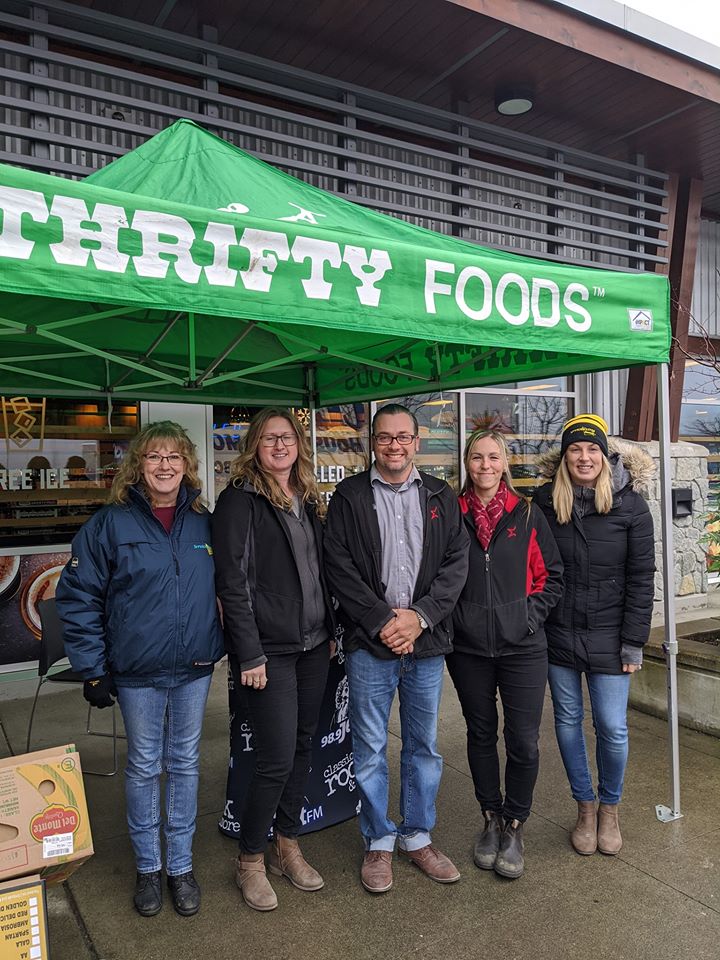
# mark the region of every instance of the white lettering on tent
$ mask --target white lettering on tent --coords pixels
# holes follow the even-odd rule
[[[237,278],[237,270],[229,267],[229,249],[237,245],[237,235],[234,227],[229,224],[208,222],[203,239],[213,246],[213,262],[203,268],[208,284],[219,286],[235,286]]]
[[[462,312],[473,320],[485,320],[490,316],[492,309],[492,282],[488,273],[480,267],[468,266],[459,273],[455,295],[455,299]],[[471,279],[481,280],[483,297],[482,306],[478,309],[474,309],[468,305],[466,298],[466,287]]]
[[[573,294],[578,296],[586,302],[589,298],[589,290],[584,285],[577,283],[570,283],[566,289],[563,298],[563,305],[567,310],[573,312],[565,314],[565,319],[570,328],[578,332],[584,332],[588,330],[592,323],[592,317],[589,311],[584,307],[573,300]],[[571,313],[579,314],[581,320],[576,319]]]
[[[171,261],[179,278],[185,282],[194,284],[198,282],[202,268],[194,262],[190,253],[195,237],[191,224],[179,216],[148,211],[138,210],[133,217],[132,228],[142,234],[143,254],[133,257],[136,272],[141,276],[164,279]]]
[[[389,255],[386,251],[373,249],[368,257],[367,251],[361,247],[346,244],[343,254],[343,260],[349,267],[353,275],[362,282],[356,289],[357,296],[361,304],[376,307],[380,304],[381,291],[375,286],[383,279],[385,274],[392,266]]]
[[[454,275],[455,271],[455,267],[453,263],[427,259],[426,264],[425,290],[424,291],[426,312],[433,314],[437,313],[437,309],[435,303],[435,295],[444,295],[448,296],[452,295],[452,288],[450,284],[438,282],[435,276],[439,273],[447,273]]]
[[[0,234],[0,257],[27,260],[31,256],[35,243],[22,236],[22,215],[27,215],[37,222],[46,223],[50,214],[42,193],[13,187],[0,187],[0,208],[2,212],[2,228]]]
[[[118,235],[120,229],[129,227],[124,209],[118,206],[101,203],[96,204],[91,214],[85,202],[81,199],[61,196],[56,196],[52,202],[50,213],[63,221],[63,240],[50,244],[49,248],[56,262],[67,265],[85,267],[91,255],[97,270],[119,273],[125,273],[130,257],[118,251]],[[83,246],[84,241],[100,245],[96,247]]]
[[[299,212],[294,215],[285,217],[277,218],[279,221],[288,222],[306,222],[315,225],[319,225],[318,218],[325,218],[327,215],[318,213],[316,214],[303,208],[299,205],[292,202],[287,202],[291,207],[295,207]]]
[[[249,269],[239,271],[243,283],[246,289],[262,292],[270,292],[272,277],[279,260],[288,261],[290,254],[288,241],[285,234],[271,231],[264,231],[246,228],[243,232],[240,244],[248,249],[250,256]]]
[[[226,206],[218,209],[219,211],[223,211],[241,214],[248,213],[250,209],[248,206],[243,203],[239,202],[231,202]]]
[[[560,291],[558,286],[554,281],[542,278],[532,278],[531,305],[533,319],[535,326],[554,327],[560,322]],[[548,291],[550,295],[550,315],[543,315],[541,308],[541,294],[543,290]]]
[[[519,274],[507,273],[500,278],[497,284],[495,294],[495,302],[498,311],[508,323],[519,326],[528,321],[530,313],[530,294],[527,282]],[[519,312],[513,314],[506,305],[505,300],[507,289],[512,285],[518,286],[520,294]]]
[[[335,269],[339,268],[342,262],[340,248],[337,243],[306,237],[298,236],[292,245],[292,257],[294,261],[300,263],[309,259],[311,263],[310,277],[301,281],[306,295],[310,299],[330,300],[333,284],[324,278],[324,263],[328,264]]]

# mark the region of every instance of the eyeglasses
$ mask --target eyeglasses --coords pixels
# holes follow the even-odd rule
[[[286,433],[281,435],[271,434],[261,435],[260,440],[261,444],[265,447],[273,447],[279,442],[286,447],[295,446],[297,443],[297,436],[292,433]]]
[[[411,444],[415,440],[417,435],[402,433],[395,436],[383,433],[374,436],[374,439],[377,444],[381,446],[391,445],[393,441],[397,441],[400,445],[407,446]]]
[[[185,459],[182,455],[175,453],[168,455],[162,455],[155,453],[143,454],[143,458],[151,465],[157,465],[161,464],[163,460],[167,460],[170,466],[179,466]]]

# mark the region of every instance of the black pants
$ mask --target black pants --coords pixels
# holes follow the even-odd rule
[[[328,674],[329,648],[326,642],[310,651],[296,654],[270,656],[266,664],[267,684],[263,691],[244,686],[253,735],[253,745],[255,752],[255,768],[247,793],[241,817],[239,841],[241,852],[258,853],[265,849],[269,829],[276,814],[276,827],[285,837],[296,838],[300,827],[300,817],[310,765],[312,740],[315,733]]]
[[[467,726],[467,753],[476,796],[484,812],[494,811],[508,818],[524,822],[529,816],[539,764],[538,740],[548,669],[547,652],[491,658],[456,652],[447,657],[448,668],[458,694]],[[498,728],[497,694],[498,690],[503,705],[506,758],[504,803],[501,790],[499,760],[497,748]]]

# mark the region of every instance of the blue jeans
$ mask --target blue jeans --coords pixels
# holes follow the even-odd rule
[[[192,839],[195,828],[199,774],[199,748],[203,717],[211,680],[209,675],[172,688],[138,687],[118,687],[118,698],[127,736],[126,796],[127,820],[138,871],[142,873],[158,871],[162,868],[161,841],[161,773],[166,772],[164,833],[166,840],[167,875],[180,875],[192,869]]]
[[[436,750],[437,720],[443,681],[444,656],[419,659],[407,654],[392,660],[382,660],[361,649],[347,655],[346,666],[349,683],[349,709],[353,747],[354,771],[361,799],[360,827],[367,849],[393,851],[397,836],[401,849],[416,850],[431,843],[430,833],[435,823],[435,801],[442,773],[442,758]],[[401,783],[400,808],[402,819],[399,826],[388,817],[389,787],[387,751],[389,714],[397,690],[399,694],[401,730]]]
[[[586,677],[596,738],[596,758],[598,774],[598,799],[605,804],[618,804],[621,800],[628,750],[627,706],[631,674],[612,675],[587,673]],[[574,798],[577,802],[595,800],[583,729],[583,707],[582,674],[574,669],[550,664],[549,669],[549,683],[553,701],[556,737]]]

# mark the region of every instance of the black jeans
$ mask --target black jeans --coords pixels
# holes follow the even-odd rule
[[[467,753],[476,796],[484,812],[493,811],[507,818],[524,822],[529,816],[539,764],[538,740],[548,669],[547,652],[489,658],[455,651],[447,657],[447,665],[456,689],[467,725]],[[497,691],[503,704],[506,756],[505,779],[505,798],[503,803],[497,746],[498,734]]]
[[[244,687],[253,734],[253,745],[255,752],[255,769],[247,792],[241,817],[239,842],[241,851],[247,853],[261,853],[265,848],[269,829],[276,814],[276,827],[285,837],[296,838],[300,827],[300,817],[310,765],[312,740],[315,733],[327,679],[329,663],[329,647],[326,642],[310,651],[284,655],[270,656],[266,664],[267,686],[262,690]]]

